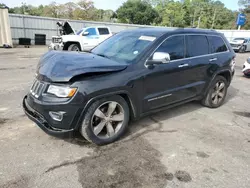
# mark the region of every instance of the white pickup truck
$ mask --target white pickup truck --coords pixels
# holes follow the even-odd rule
[[[54,36],[53,35],[51,44],[49,45],[49,49],[52,50],[57,50],[78,51],[89,51],[100,43],[108,38],[113,35],[112,34],[110,28],[105,26],[99,26],[89,27],[83,28],[77,32],[72,28],[69,22],[64,22],[66,23],[62,24],[58,22],[57,24],[60,28],[60,32],[61,36]]]

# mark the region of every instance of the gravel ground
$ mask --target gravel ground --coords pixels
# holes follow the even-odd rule
[[[212,188],[236,188],[250,187],[250,173],[249,169],[250,161],[250,115],[249,104],[250,100],[249,79],[242,76],[241,69],[244,61],[250,54],[237,54],[236,74],[228,92],[228,96],[224,105],[218,109],[208,109],[195,102],[190,103],[152,115],[131,123],[128,133],[119,141],[111,145],[100,147],[90,144],[82,139],[78,138],[63,140],[48,136],[33,123],[25,117],[21,107],[22,98],[28,91],[33,80],[36,66],[39,58],[48,49],[39,47],[28,48],[0,49],[0,78],[1,82],[0,95],[0,145],[1,149],[0,162],[0,188],[46,188],[50,187],[57,188],[94,188],[98,187],[123,188],[127,187],[156,188],[184,187],[191,188]]]

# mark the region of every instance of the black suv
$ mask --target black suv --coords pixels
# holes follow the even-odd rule
[[[42,56],[38,65],[35,80],[28,95],[24,97],[23,107],[28,117],[47,133],[54,136],[65,135],[78,130],[87,140],[99,145],[111,143],[118,139],[125,131],[130,120],[137,119],[147,114],[195,100],[200,100],[206,107],[215,108],[221,106],[225,98],[234,73],[235,54],[228,42],[222,34],[212,30],[188,29],[143,28],[135,30],[123,31],[106,40],[88,53],[66,52],[51,51]]]

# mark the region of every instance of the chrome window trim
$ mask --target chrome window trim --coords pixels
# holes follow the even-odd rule
[[[150,57],[154,54],[157,49],[168,39],[175,36],[184,36],[184,42],[185,40],[185,36],[190,35],[194,35],[211,36],[220,37],[223,41],[227,48],[227,51],[212,53],[198,56],[185,58],[185,57],[182,59],[172,60],[171,59],[169,63],[173,62],[177,62],[183,60],[187,60],[197,58],[204,57],[208,56],[213,55],[221,54],[230,52],[226,42],[225,41],[220,35],[207,34],[203,34],[197,33],[199,34],[192,33],[190,34],[175,34],[168,37],[163,40],[155,49],[146,60],[144,64],[144,65],[147,69],[146,63]],[[209,44],[209,39],[208,42]]]

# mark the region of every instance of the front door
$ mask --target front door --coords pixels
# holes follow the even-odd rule
[[[195,55],[195,54],[188,55],[188,51],[185,47],[185,35],[178,35],[167,38],[160,46],[155,52],[164,52],[170,54],[170,62],[167,64],[156,65],[153,69],[148,69],[147,74],[144,80],[144,89],[145,89],[143,101],[143,110],[144,112],[168,105],[173,103],[180,102],[187,99],[197,96],[204,86],[206,74],[206,70],[209,63],[209,56],[203,58],[195,57],[191,57]],[[205,53],[207,55],[209,54],[209,49],[207,40],[205,36],[206,42],[205,51],[202,47],[201,54]],[[200,45],[201,41],[197,44]]]
[[[97,32],[96,28],[89,28],[84,31],[89,33],[88,34],[87,36],[83,36],[82,40],[83,40],[84,51],[85,50],[89,50],[93,48],[97,45],[99,44],[99,36]]]

